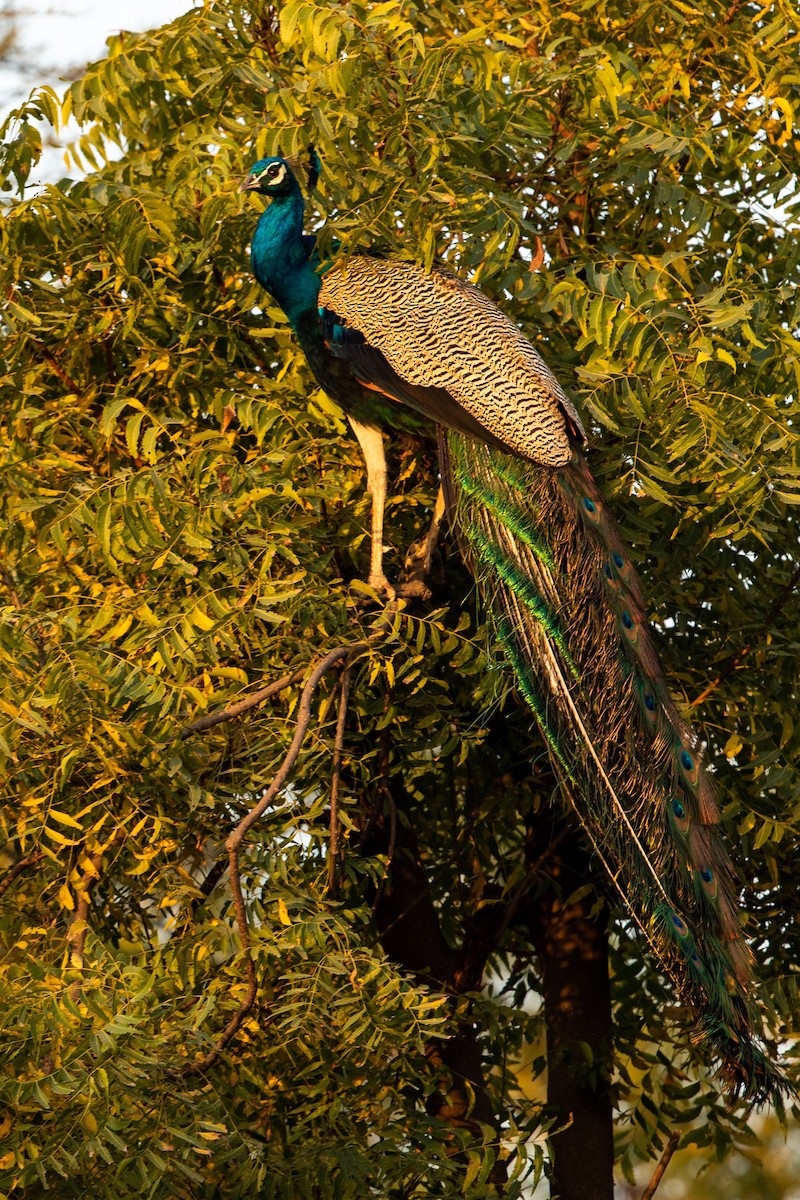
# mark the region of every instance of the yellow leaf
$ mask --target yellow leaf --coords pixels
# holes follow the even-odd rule
[[[79,860],[79,866],[82,871],[96,879],[100,878],[100,872],[92,860],[86,854],[82,854]]]
[[[97,1132],[98,1126],[97,1120],[91,1111],[87,1110],[84,1113],[81,1119],[81,1123],[88,1133],[93,1133]]]
[[[56,821],[69,827],[81,831],[83,827],[70,815],[51,808],[48,813],[48,817],[52,817]]]
[[[203,631],[207,631],[213,628],[215,623],[199,606],[196,606],[189,615],[191,622]]]
[[[59,902],[62,907],[70,911],[74,911],[75,905],[74,900],[70,891],[67,885],[63,884],[59,889],[57,896]]]
[[[72,846],[76,844],[76,839],[68,839],[54,829],[46,825],[43,832],[53,841],[62,846]]]
[[[149,868],[152,860],[148,858],[138,863],[132,868],[129,869],[126,873],[127,875],[136,876],[144,874]]]
[[[724,748],[724,752],[727,758],[731,759],[736,758],[742,749],[744,744],[738,733],[734,732],[729,737]]]
[[[158,627],[159,622],[149,605],[143,602],[136,610],[136,616],[141,620],[145,622],[152,627]],[[167,555],[160,556],[162,562]]]
[[[782,145],[791,137],[793,132],[794,114],[793,109],[788,100],[782,97],[775,97],[772,101],[773,106],[779,110],[782,114],[784,119],[784,129],[781,135],[777,139],[777,145]]]
[[[109,639],[114,639],[120,637],[128,631],[132,623],[133,618],[133,614],[129,613],[120,618],[113,626],[113,627],[106,632],[105,637]]]
[[[285,903],[283,899],[278,899],[278,913],[281,923],[285,926],[290,926],[292,922]]]

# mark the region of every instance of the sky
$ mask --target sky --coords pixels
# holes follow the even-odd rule
[[[7,20],[0,23],[0,31],[5,30],[9,12],[14,15],[18,37],[9,61],[0,64],[0,110],[3,114],[24,101],[35,86],[48,83],[60,96],[66,87],[63,77],[74,75],[86,63],[105,56],[105,39],[122,28],[137,33],[164,24],[192,8],[192,0],[11,0],[1,7]],[[63,152],[53,148],[46,151],[37,174],[43,179],[55,180],[65,172]]]

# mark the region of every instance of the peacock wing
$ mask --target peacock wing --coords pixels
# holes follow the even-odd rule
[[[361,331],[347,323],[346,319],[332,308],[320,306],[318,310],[319,331],[327,349],[333,357],[346,365],[349,375],[353,377],[365,388],[382,394],[417,412],[429,421],[511,453],[511,448],[490,433],[442,387],[414,383],[400,376],[377,347],[369,344]]]
[[[433,388],[445,393],[476,423],[483,439],[545,466],[563,466],[570,460],[574,441],[585,437],[575,409],[540,355],[517,328],[480,290],[440,267],[428,273],[414,263],[355,256],[341,267],[336,266],[324,276],[319,301],[325,309],[336,313],[346,327],[361,334],[365,343],[379,353],[399,378],[414,387]],[[442,422],[458,428],[453,420]]]

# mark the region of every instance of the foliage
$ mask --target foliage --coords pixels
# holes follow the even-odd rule
[[[530,764],[542,753],[508,696],[465,577],[449,562],[450,591],[428,608],[396,614],[388,631],[347,585],[365,569],[367,512],[357,451],[336,408],[314,386],[286,324],[249,277],[244,251],[258,208],[234,196],[237,180],[256,157],[318,145],[325,163],[315,218],[349,250],[376,243],[428,263],[439,253],[499,299],[541,347],[591,420],[594,469],[612,496],[661,627],[665,666],[714,750],[776,1031],[790,1035],[797,994],[798,642],[798,314],[796,14],[788,3],[548,4],[313,3],[216,0],[148,36],[120,35],[61,99],[41,89],[7,126],[3,175],[23,193],[42,148],[36,121],[82,123],[72,162],[87,175],[9,202],[2,224],[2,719],[4,870],[2,931],[3,1194],[118,1197],[488,1195],[496,1131],[428,1116],[424,1099],[441,1084],[425,1048],[471,1023],[478,1027],[511,1175],[505,1194],[524,1196],[541,1164],[540,1105],[518,1088],[512,1067],[539,1027],[521,1006],[538,981],[524,927],[511,925],[489,963],[497,984],[482,999],[451,995],[381,951],[371,911],[386,888],[387,851],[370,849],[365,834],[386,811],[415,836],[449,946],[463,949],[481,907],[505,901],[523,879],[523,814],[550,798]],[[624,1168],[655,1153],[670,1130],[720,1156],[751,1139],[742,1112],[727,1111],[686,1039],[686,1019],[622,927],[614,949],[619,1150]],[[328,890],[326,852],[337,677],[324,679],[293,784],[248,838],[243,864],[259,1002],[210,1072],[187,1074],[215,1045],[245,993],[245,966],[228,888],[215,871],[226,835],[273,777],[293,736],[300,683],[234,721],[182,738],[188,724],[310,664],[333,646],[367,640],[354,665],[339,804],[345,848],[337,895]],[[390,566],[425,528],[436,482],[433,446],[400,440],[394,447]]]

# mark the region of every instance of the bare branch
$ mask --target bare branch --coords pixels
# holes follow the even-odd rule
[[[641,1200],[652,1200],[657,1188],[678,1145],[680,1140],[680,1133],[673,1133],[668,1141],[657,1166],[648,1185],[642,1193]]]
[[[369,647],[365,641],[336,647],[323,658],[312,673],[301,694],[294,737],[286,755],[268,790],[228,837],[226,844],[229,850],[238,850],[249,830],[272,803],[284,784],[297,759],[311,720],[311,702],[321,680],[330,668],[343,659],[352,657]]]
[[[180,740],[187,740],[194,733],[204,731],[220,723],[230,720],[255,707],[304,677],[306,668],[302,668],[289,675],[282,677],[273,683],[262,688],[226,709],[209,714],[193,722],[184,728],[180,734]]]
[[[34,850],[14,864],[0,880],[0,898],[16,879],[21,874],[29,867],[34,865],[40,861],[43,857],[43,852],[40,850]]]
[[[321,660],[304,686],[300,700],[294,736],[287,752],[268,789],[225,840],[229,858],[229,874],[237,925],[242,946],[247,982],[247,991],[237,1010],[220,1036],[215,1046],[199,1064],[190,1064],[181,1071],[182,1076],[204,1073],[219,1061],[221,1052],[239,1030],[257,995],[257,985],[239,863],[240,850],[247,833],[269,807],[285,784],[300,752],[311,721],[311,703],[317,688],[325,674],[339,661],[351,658],[368,647],[368,642],[359,642],[336,647]]]
[[[328,893],[333,896],[336,891],[336,872],[339,853],[339,833],[338,800],[340,787],[343,746],[352,672],[352,668],[348,666],[343,672],[333,757],[333,767],[330,802],[330,834],[328,856]]]

